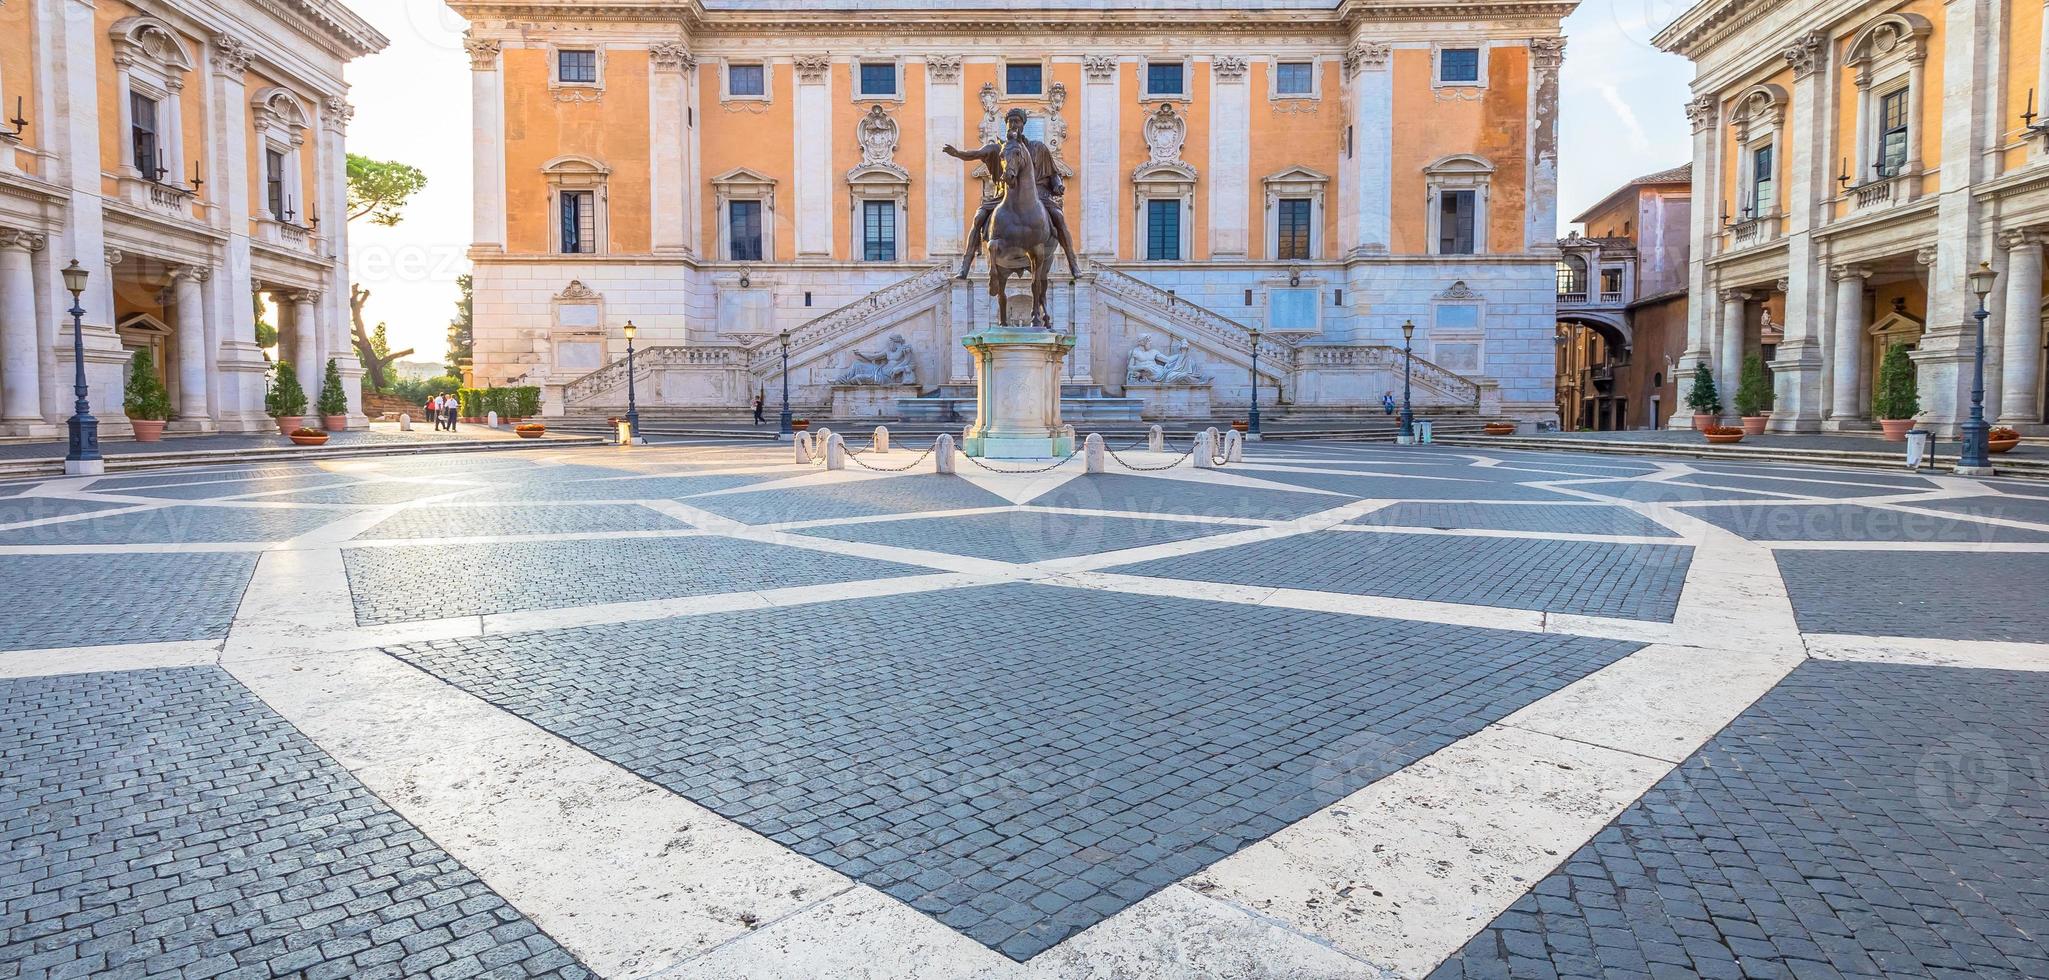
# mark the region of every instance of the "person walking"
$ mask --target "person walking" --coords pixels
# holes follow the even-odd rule
[[[453,432],[457,430],[460,403],[458,397],[452,394],[444,395],[443,413],[445,418],[447,431]]]
[[[439,431],[442,427],[442,397],[437,393],[430,397],[426,405],[426,413],[431,422],[435,431]]]
[[[752,407],[753,421],[755,425],[765,424],[764,410],[765,406],[765,395],[758,391],[752,401]]]
[[[1381,401],[1385,416],[1391,416],[1395,414],[1397,403],[1391,390],[1385,392]]]

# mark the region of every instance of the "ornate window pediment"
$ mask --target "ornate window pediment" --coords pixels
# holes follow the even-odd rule
[[[1852,37],[1846,50],[1845,64],[1865,68],[1895,59],[1920,59],[1926,57],[1928,40],[1933,31],[1932,24],[1925,18],[1913,13],[1901,12],[1883,16],[1868,24]]]
[[[145,65],[153,66],[160,71],[181,74],[191,71],[195,63],[183,40],[164,22],[148,16],[131,16],[117,21],[108,31],[113,44],[116,64],[124,68]]]
[[[1744,91],[1733,103],[1731,121],[1736,128],[1738,142],[1749,142],[1755,138],[1769,134],[1779,126],[1784,117],[1785,108],[1789,103],[1788,93],[1777,84],[1760,84]]]

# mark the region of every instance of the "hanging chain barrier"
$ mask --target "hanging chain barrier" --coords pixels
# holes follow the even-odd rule
[[[892,473],[897,472],[904,472],[916,467],[935,452],[937,447],[937,439],[933,444],[904,466],[888,467],[875,466],[864,462],[857,457],[872,452],[873,448],[856,453],[850,450],[847,454],[848,458],[860,466],[871,471]]]
[[[1166,464],[1153,466],[1135,465],[1128,462],[1115,450],[1105,447],[1107,454],[1121,466],[1128,470],[1136,472],[1153,472],[1162,471],[1173,468],[1190,459],[1193,454],[1193,447]],[[1135,447],[1126,447],[1127,451]]]
[[[1046,466],[1024,469],[1008,469],[989,466],[976,457],[963,455],[969,462],[978,467],[989,472],[1010,475],[1027,475],[1047,472],[1059,467],[1074,459],[1081,451],[1077,449],[1071,452],[1066,456]]]

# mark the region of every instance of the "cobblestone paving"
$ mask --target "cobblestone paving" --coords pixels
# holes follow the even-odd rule
[[[182,555],[0,555],[0,596],[5,596],[6,614],[0,617],[0,650],[59,648],[93,645],[221,638],[225,636],[257,560],[250,552]]]
[[[477,489],[473,483],[450,481],[434,483],[408,482],[376,482],[309,489],[263,497],[265,501],[280,502],[371,506],[404,503],[459,491]]]
[[[0,531],[0,545],[125,545],[280,541],[302,535],[348,515],[343,511],[228,507],[172,506]]]
[[[121,502],[43,497],[0,497],[0,525],[4,525],[107,510],[131,506]]]
[[[1007,506],[1010,501],[961,479],[942,479],[930,474],[860,480],[826,486],[793,488],[764,492],[723,494],[689,499],[688,504],[724,517],[753,525],[834,518],[875,516],[886,514]]]
[[[407,509],[357,535],[358,540],[385,539],[592,533],[688,529],[689,525],[652,510],[633,504],[607,505],[553,504],[488,506],[430,505]]]
[[[87,487],[93,492],[124,493],[137,488],[155,487],[194,483],[210,483],[242,480],[246,481],[303,477],[348,478],[345,474],[329,472],[312,466],[300,465],[281,467],[257,467],[251,466],[219,467],[195,470],[154,471],[137,474],[95,479]]]
[[[1327,531],[1196,554],[1159,559],[1105,570],[1123,574],[1482,605],[1623,618],[1671,621],[1693,550],[1684,545],[1637,545],[1588,542]]]
[[[1783,491],[1771,493],[1758,493],[1745,490],[1692,485],[1674,481],[1656,482],[1594,482],[1573,484],[1573,489],[1640,503],[1671,504],[1710,501],[1759,500],[1784,499],[1780,493],[1797,493],[1797,491]]]
[[[680,537],[353,548],[343,551],[358,622],[363,625],[792,587],[826,587],[833,583],[931,573],[931,569],[726,538]]]
[[[1970,640],[1999,640],[2044,643],[2044,624],[2049,622],[2049,592],[2036,586],[2049,579],[2049,554],[1872,552],[1864,551],[1783,551],[1775,554],[1802,631],[1867,635],[1936,637]]]
[[[1936,483],[1924,477],[1872,469],[1834,469],[1787,465],[1736,463],[1707,460],[1688,460],[1685,465],[1704,473],[1740,476],[1794,478],[1825,482],[1847,482],[1891,486],[1905,491],[1918,489],[1933,490]]]
[[[1393,499],[1440,498],[1459,499],[1522,501],[1561,501],[1573,498],[1547,490],[1506,481],[1485,479],[1425,480],[1268,470],[1256,470],[1241,474],[1272,482],[1340,493],[1360,498]]]
[[[1056,508],[1265,520],[1289,520],[1349,504],[1348,497],[1280,491],[1249,491],[1234,487],[1221,487],[1176,480],[1165,480],[1112,473],[1079,476],[1029,501],[1031,505]]]
[[[564,501],[670,499],[747,486],[768,481],[771,477],[741,474],[709,474],[694,476],[617,479],[542,480],[526,483],[523,473],[520,481],[482,491],[466,499],[513,502],[522,501]]]
[[[1521,531],[1655,537],[1676,537],[1676,532],[1623,507],[1596,505],[1500,505],[1449,503],[1404,502],[1376,510],[1350,523],[1364,525]]]
[[[1093,518],[1029,511],[935,519],[839,525],[802,530],[806,535],[895,546],[1021,563],[1120,550],[1206,536],[1233,530],[1228,526],[1182,521]]]
[[[1630,644],[1019,585],[836,603],[802,610],[803,629],[792,629],[788,611],[770,610],[420,645],[395,651],[400,657],[898,899],[1010,957],[1024,959],[1257,839],[1633,650]],[[1258,642],[1291,634],[1317,635],[1317,644]]]
[[[10,844],[0,871],[0,977],[385,977],[412,976],[588,977],[570,955],[221,670],[206,667],[0,681],[0,832]]]
[[[1752,477],[1717,474],[1697,474],[1686,477],[1687,481],[1694,485],[1841,499],[1864,497],[1890,496],[1911,492],[1911,488],[1880,486],[1864,486],[1849,482],[1857,478],[1856,474],[1846,474],[1837,478],[1839,482],[1829,482],[1813,479]]]
[[[2037,531],[1854,504],[1759,504],[1738,506],[1691,508],[1687,513],[1753,541],[1911,542],[1937,543],[2049,542],[2049,529]]]
[[[2042,978],[2049,968],[2049,787],[2041,761],[2049,751],[2049,673],[1808,662],[1486,928],[1432,976],[1439,980],[1540,977]]]
[[[2049,499],[2038,497],[1997,495],[1915,502],[1913,506],[1981,517],[2028,522],[2049,527]]]
[[[354,482],[360,478],[333,474],[309,474],[300,476],[226,480],[188,481],[169,485],[153,486],[139,484],[125,488],[110,488],[95,484],[92,491],[130,497],[175,500],[210,500],[315,488]],[[281,496],[259,499],[278,500],[287,499]]]

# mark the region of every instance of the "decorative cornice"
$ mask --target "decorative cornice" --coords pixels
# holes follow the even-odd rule
[[[1218,79],[1226,81],[1240,81],[1244,79],[1249,69],[1248,60],[1244,57],[1228,55],[1221,55],[1212,57],[1212,68]]]
[[[1803,34],[1783,50],[1782,55],[1793,71],[1796,79],[1806,78],[1824,65],[1827,38],[1823,32],[1816,30]]]
[[[1932,267],[1936,264],[1939,258],[1939,248],[1935,246],[1924,246],[1916,251],[1915,260],[1918,265]]]
[[[1383,42],[1361,40],[1350,46],[1345,55],[1344,68],[1347,75],[1356,74],[1363,71],[1386,69],[1391,57],[1391,45]]]
[[[1538,37],[1528,40],[1532,69],[1541,72],[1552,72],[1558,70],[1562,64],[1567,43],[1564,37]]]
[[[182,279],[191,281],[195,283],[203,283],[209,280],[211,276],[211,270],[205,266],[193,265],[175,266],[169,270],[168,277],[173,283]]]
[[[463,45],[469,57],[472,70],[479,71],[496,70],[501,47],[500,41],[465,37]]]
[[[46,237],[40,234],[14,229],[0,228],[0,249],[18,249],[32,252],[40,250],[46,245]]]
[[[554,299],[568,301],[586,301],[598,299],[600,295],[592,290],[580,280],[572,279],[562,291],[555,295]]]
[[[1718,104],[1712,95],[1702,95],[1689,100],[1685,108],[1685,112],[1694,132],[1698,133],[1712,127]]]
[[[959,83],[963,60],[961,55],[928,55],[926,60],[927,74],[930,81],[945,84]]]
[[[696,66],[696,60],[687,45],[679,41],[670,40],[657,42],[649,46],[650,67],[655,71],[674,72],[692,71]]]
[[[1833,266],[1829,271],[1830,279],[1837,281],[1842,281],[1850,279],[1867,279],[1873,275],[1873,271],[1867,267],[1851,264]]]
[[[242,78],[254,53],[250,45],[233,35],[222,33],[213,35],[213,71],[218,75],[235,79]]]
[[[819,82],[825,79],[826,73],[830,70],[831,60],[830,55],[798,55],[793,58],[796,73],[800,82]]]
[[[1095,80],[1109,80],[1116,76],[1120,62],[1116,55],[1083,55],[1083,69],[1088,78]]]
[[[2040,247],[2046,239],[2042,229],[2022,229],[2002,230],[1997,237],[1998,246],[2003,250],[2009,251],[2030,246]]]
[[[356,110],[346,99],[339,96],[330,96],[323,101],[324,112],[322,118],[323,126],[337,133],[346,133],[347,127]]]
[[[106,265],[110,267],[121,264],[125,258],[125,254],[120,249],[109,246],[103,248],[103,255]]]
[[[557,22],[567,20],[681,24],[691,38],[723,33],[766,33],[787,36],[852,35],[935,36],[969,33],[1014,36],[1022,32],[1074,35],[1156,36],[1198,25],[1206,31],[1236,35],[1326,33],[1371,22],[1412,21],[1422,25],[1489,21],[1556,22],[1574,10],[1574,0],[1337,0],[1321,10],[1247,3],[1230,10],[1149,4],[1142,7],[1047,0],[1028,5],[956,5],[940,0],[928,0],[891,9],[887,18],[873,17],[857,3],[726,5],[707,10],[702,3],[656,0],[449,0],[449,7],[470,22]]]

